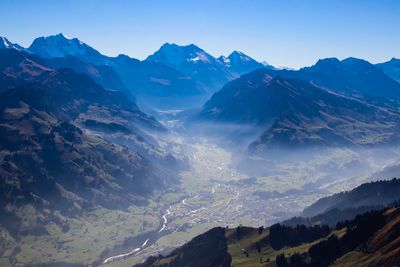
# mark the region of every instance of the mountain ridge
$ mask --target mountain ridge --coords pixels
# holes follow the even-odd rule
[[[353,58],[349,58],[341,61],[335,58],[321,59],[314,65],[297,71],[270,69],[266,68],[257,70],[247,74],[227,84],[207,101],[195,118],[195,122],[250,124],[265,127],[265,132],[249,146],[251,150],[261,152],[272,147],[291,147],[304,144],[329,145],[370,145],[396,142],[398,136],[395,129],[399,127],[397,102],[400,95],[400,84],[393,80],[373,65],[366,61]],[[385,90],[375,90],[379,84],[388,85]],[[333,73],[340,73],[337,77]]]
[[[2,36],[0,36],[0,49],[4,48],[7,49],[8,49],[24,50],[26,49],[21,46],[15,43],[10,42],[8,39]]]
[[[184,108],[191,108],[206,99],[212,93],[218,90],[227,82],[255,69],[265,66],[239,51],[232,52],[227,58],[231,63],[227,64],[219,59],[215,58],[194,44],[182,46],[172,43],[166,43],[157,51],[142,61],[123,55],[115,57],[105,56],[92,47],[76,38],[69,38],[60,33],[55,35],[45,36],[36,38],[28,48],[23,50],[45,58],[51,66],[59,68],[60,66],[73,68],[80,71],[84,71],[97,81],[106,86],[112,85],[116,88],[134,95],[138,100],[156,108],[172,108],[176,106]],[[89,68],[104,72],[99,76],[109,76],[107,80],[97,77]],[[71,56],[83,62],[79,67],[76,61],[72,62]],[[112,71],[104,69],[112,68],[120,78],[113,77]],[[120,79],[123,84],[116,80]]]
[[[391,60],[382,63],[376,64],[377,67],[381,69],[389,76],[395,80],[399,82],[400,82],[400,59],[396,58],[393,57]]]
[[[0,200],[0,212],[3,217],[11,219],[2,221],[15,238],[28,234],[40,224],[36,219],[62,226],[67,222],[57,218],[65,216],[74,216],[95,207],[99,207],[124,209],[131,205],[143,205],[154,190],[160,190],[168,184],[172,187],[176,181],[172,174],[177,166],[173,155],[160,153],[158,146],[148,134],[166,131],[164,127],[156,120],[140,111],[135,102],[118,91],[105,89],[85,74],[77,73],[70,69],[49,69],[34,61],[37,57],[12,49],[1,49],[0,56],[1,68],[9,75],[16,73],[29,62],[29,70],[37,70],[40,74],[33,77],[31,71],[23,72],[22,79],[15,75],[16,83],[0,94],[0,142],[1,146],[0,171],[2,178],[0,186],[4,190]],[[34,215],[28,223],[24,223],[17,211],[29,206]],[[129,138],[129,146],[125,146],[122,138]]]

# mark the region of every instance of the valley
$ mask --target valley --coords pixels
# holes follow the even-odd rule
[[[262,157],[247,156],[258,165],[268,165],[269,171],[258,170],[258,175],[241,170],[239,162],[245,160],[235,156],[235,151],[222,146],[210,138],[203,136],[188,136],[179,129],[175,129],[174,123],[163,121],[164,125],[169,125],[172,132],[170,138],[175,141],[176,151],[183,153],[188,157],[191,169],[180,172],[179,177],[181,182],[178,191],[165,194],[159,200],[163,205],[158,216],[158,228],[146,234],[136,243],[102,259],[102,265],[106,266],[127,267],[142,262],[149,257],[160,253],[165,254],[189,241],[194,237],[214,227],[220,226],[233,228],[239,225],[257,227],[261,225],[267,226],[299,214],[305,208],[321,197],[353,188],[367,180],[368,175],[380,169],[384,165],[393,163],[393,154],[398,156],[400,152],[399,148],[392,148],[390,157],[384,158],[380,151],[369,150],[357,151],[349,149],[332,148],[323,153],[319,152],[313,157],[307,156],[300,160],[289,157],[285,160],[278,157],[274,160]],[[328,168],[334,168],[338,171],[333,177]],[[356,163],[363,165],[355,168]]]
[[[292,245],[302,253],[302,260],[313,258],[308,253],[315,240],[323,242],[321,233],[351,234],[352,229],[334,229],[339,219],[353,219],[357,212],[368,211],[396,202],[400,185],[397,180],[368,183],[400,176],[400,84],[397,79],[397,60],[378,64],[355,58],[321,58],[313,65],[296,70],[276,67],[256,60],[237,50],[217,58],[194,44],[181,45],[166,43],[143,61],[126,55],[107,56],[76,38],[71,39],[61,34],[38,37],[27,48],[0,38],[0,266],[66,267],[99,266],[125,267],[180,262],[184,266],[195,258],[187,256],[196,251],[189,246],[204,238],[219,249],[208,254],[230,267],[230,256],[236,266],[254,266],[262,252],[259,242],[266,241],[263,254],[274,261],[279,252],[294,252]],[[287,248],[272,248],[268,231],[259,234],[260,226],[288,233],[286,240],[274,240]],[[241,227],[250,231],[249,240],[239,241]],[[374,231],[383,225],[384,213],[370,215],[381,220]],[[320,229],[312,224],[321,220],[330,225]],[[210,263],[201,258],[194,262],[201,267]],[[293,223],[293,229],[276,225],[285,222]],[[343,251],[350,252],[348,241],[343,239]],[[176,258],[183,250],[190,253]],[[297,221],[309,226],[297,226]],[[246,249],[253,251],[250,258]]]

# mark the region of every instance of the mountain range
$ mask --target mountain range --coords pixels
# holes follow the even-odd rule
[[[183,46],[167,43],[143,61],[124,55],[113,57],[106,56],[76,38],[71,39],[60,34],[35,39],[30,47],[25,48],[0,37],[0,213],[2,226],[17,242],[21,236],[43,234],[44,224],[53,223],[58,226],[57,231],[64,232],[65,218],[98,208],[125,210],[132,205],[145,205],[156,191],[163,192],[179,184],[177,173],[186,167],[185,159],[176,157],[161,138],[168,130],[160,121],[144,112],[142,106],[148,109],[190,109],[189,126],[203,123],[216,124],[228,137],[232,134],[225,125],[249,125],[262,132],[247,145],[252,152],[264,152],[278,147],[289,149],[308,146],[325,146],[366,147],[399,143],[400,101],[399,63],[397,59],[375,65],[361,59],[349,58],[342,60],[334,58],[321,59],[315,65],[297,70],[278,69],[261,63],[238,51],[216,58],[194,44]],[[361,261],[392,265],[398,258],[399,207],[383,207],[395,200],[398,193],[398,180],[393,180],[389,186],[382,182],[365,185],[352,191],[324,198],[304,210],[302,216],[313,216],[304,227],[279,226],[257,229],[242,227],[234,229],[214,228],[166,256],[152,257],[140,266],[229,266],[254,266],[254,262],[270,266],[316,266],[325,260],[314,252],[327,253],[330,264],[336,260],[344,265]],[[336,229],[313,225],[318,219],[333,224],[329,216],[348,219]],[[295,243],[285,243],[278,249],[273,242],[277,228]],[[333,254],[325,252],[332,245],[340,249]],[[377,221],[372,229],[365,221]],[[371,209],[372,204],[378,204],[382,210]],[[383,171],[391,174],[397,165]],[[356,212],[370,212],[353,218]],[[199,110],[193,108],[205,103]],[[288,253],[298,255],[289,258]]]
[[[153,191],[172,186],[176,181],[173,174],[178,162],[174,157],[160,149],[153,136],[166,130],[158,121],[142,112],[133,100],[119,91],[106,89],[87,75],[66,68],[54,69],[43,59],[25,52],[12,49],[0,49],[0,83],[1,87],[0,100],[0,134],[1,154],[0,169],[1,177],[0,186],[2,193],[0,199],[0,212],[3,219],[2,223],[16,239],[22,233],[27,233],[43,222],[55,222],[62,225],[63,221],[58,220],[57,214],[72,216],[88,209],[99,206],[110,208],[124,209],[130,205],[146,203]],[[31,218],[30,223],[23,222],[23,217],[17,215],[20,208],[27,205],[32,207],[36,216]]]
[[[162,108],[191,107],[206,99],[212,93],[218,90],[227,82],[255,69],[265,66],[244,54],[236,51],[227,57],[215,58],[200,48],[194,45],[181,46],[167,43],[162,45],[160,49],[143,61],[138,60],[124,55],[120,55],[116,57],[110,57],[103,55],[95,49],[76,38],[70,39],[61,34],[38,38],[26,49],[3,38],[3,48],[12,48],[40,56],[52,62],[54,67],[69,67],[89,74],[94,78],[99,78],[107,88],[110,84],[117,89],[125,91],[126,88],[140,102],[155,108]]]
[[[315,65],[295,71],[291,70],[282,70],[263,68],[242,76],[226,85],[206,102],[195,118],[199,121],[255,125],[264,129],[262,135],[251,143],[250,148],[254,151],[263,151],[272,147],[288,147],[304,145],[369,145],[391,143],[398,141],[399,114],[398,105],[400,94],[400,84],[388,76],[380,69],[364,60],[349,58],[341,61],[332,58],[318,61]]]
[[[44,203],[50,203],[37,187],[29,183],[21,187],[20,181],[11,179],[17,171],[24,178],[35,168],[44,179],[54,180],[59,197],[71,196],[83,203],[97,202],[96,194],[121,190],[113,187],[120,181],[107,181],[121,175],[127,179],[137,172],[158,170],[151,177],[169,177],[170,167],[180,165],[175,159],[159,148],[156,140],[146,132],[162,132],[166,129],[155,119],[142,112],[138,107],[137,102],[148,100],[151,105],[171,98],[171,105],[193,96],[203,97],[227,83],[208,100],[196,117],[196,121],[208,121],[220,123],[251,124],[263,129],[262,134],[248,146],[252,151],[263,151],[272,147],[290,147],[302,145],[370,145],[394,143],[399,139],[399,115],[398,103],[400,84],[387,74],[396,61],[375,65],[361,59],[349,58],[341,61],[334,58],[320,60],[314,65],[296,71],[267,67],[240,52],[235,51],[227,57],[215,58],[195,45],[180,46],[167,43],[145,60],[141,61],[122,55],[114,58],[105,56],[76,38],[70,39],[61,34],[38,38],[26,49],[3,38],[0,53],[0,68],[2,127],[1,141],[4,145],[3,174],[12,180],[5,179],[3,188],[24,188],[22,192],[3,196],[34,195]],[[79,167],[88,165],[84,155],[101,158],[108,161],[101,165],[117,167],[116,162],[98,154],[99,150],[112,155],[118,149],[128,149],[138,169],[129,171],[118,171],[114,174],[97,167],[87,173]],[[73,169],[70,165],[73,161],[77,172],[73,174],[79,182],[89,180],[102,185],[95,195],[89,186],[82,196],[69,185],[64,185],[51,170]],[[144,180],[135,198],[154,189],[149,184],[162,185],[166,180],[159,178],[156,183],[150,178]],[[60,147],[71,146],[76,153],[64,155]],[[98,150],[92,142],[98,139],[103,148]],[[32,165],[23,164],[22,158],[16,155],[24,155]],[[106,204],[119,197],[111,193]],[[56,168],[51,167],[55,158],[60,166]],[[131,187],[119,185],[124,190]],[[120,164],[128,159],[119,159]]]
[[[40,226],[43,221],[64,225],[63,216],[73,216],[96,207],[123,209],[133,204],[146,204],[154,190],[164,190],[172,187],[178,182],[174,173],[185,165],[184,159],[177,159],[159,145],[157,137],[168,130],[154,118],[142,112],[137,103],[144,102],[154,108],[166,105],[175,108],[178,103],[186,103],[190,97],[206,97],[205,88],[201,86],[201,80],[193,73],[185,72],[166,63],[149,60],[141,61],[122,55],[111,57],[103,55],[93,48],[77,39],[70,39],[61,34],[52,36],[36,38],[30,47],[24,48],[1,37],[0,60],[0,136],[1,151],[0,164],[1,182],[0,213],[3,218],[2,225],[17,239]],[[224,76],[233,79],[234,75],[218,60],[210,58]],[[27,223],[19,212],[21,207],[32,207],[33,216]],[[199,66],[206,76],[215,70],[209,66],[205,68]],[[241,64],[235,60],[235,69]],[[191,46],[194,51],[200,50]]]
[[[259,68],[264,68],[262,64],[247,56],[242,53],[236,51],[226,57],[215,58],[200,48],[193,44],[185,46],[179,46],[175,44],[166,43],[157,51],[146,59],[146,61],[154,62],[158,62],[174,68],[183,73],[191,77],[199,83],[202,89],[209,93],[212,93],[218,90],[229,81],[234,79],[246,73]]]

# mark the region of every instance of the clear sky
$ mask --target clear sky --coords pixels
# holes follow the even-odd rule
[[[61,32],[70,37],[77,37],[108,56],[123,53],[136,58],[143,59],[156,50],[165,42],[173,42],[181,45],[194,43],[214,56],[226,55],[235,50],[241,51],[260,61],[264,60],[276,66],[298,67],[313,64],[318,58],[331,57],[343,58],[353,56],[366,59],[374,63],[385,61],[393,57],[400,57],[400,0],[319,0],[180,0],[8,0],[0,0],[0,34],[24,46],[29,46],[35,37],[54,34]]]

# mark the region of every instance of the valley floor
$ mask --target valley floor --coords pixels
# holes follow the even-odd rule
[[[191,169],[180,173],[181,183],[180,191],[162,196],[166,204],[170,198],[170,203],[160,216],[161,223],[158,230],[152,233],[144,246],[132,247],[126,251],[135,251],[128,257],[115,258],[114,262],[110,260],[104,265],[117,267],[130,266],[143,261],[153,255],[164,254],[185,243],[197,235],[215,226],[224,226],[234,227],[238,225],[258,226],[263,225],[269,225],[298,214],[302,209],[321,197],[337,192],[350,189],[365,181],[370,173],[378,170],[381,165],[382,158],[376,156],[380,153],[355,152],[349,149],[333,149],[315,157],[310,157],[306,160],[268,160],[261,158],[250,159],[259,164],[267,165],[270,169],[263,175],[254,175],[234,166],[238,161],[243,159],[235,158],[234,153],[212,141],[201,137],[187,139],[181,136],[175,138],[183,148],[190,159]],[[365,166],[354,171],[354,162],[365,161]],[[337,169],[333,175],[328,168]],[[386,165],[391,161],[387,160]]]

